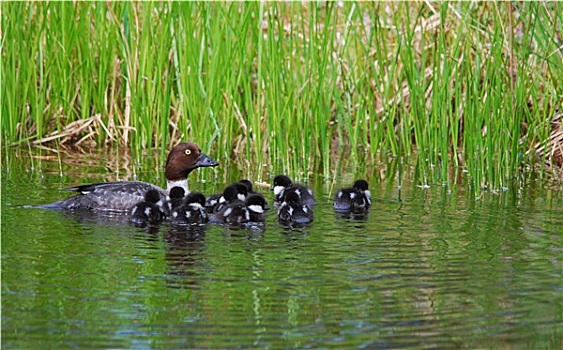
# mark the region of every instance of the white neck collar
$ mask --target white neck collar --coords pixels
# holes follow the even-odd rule
[[[173,181],[167,180],[167,192],[169,193],[172,187],[180,187],[184,189],[186,195],[190,193],[188,188],[188,184],[187,179],[185,179],[183,180]]]

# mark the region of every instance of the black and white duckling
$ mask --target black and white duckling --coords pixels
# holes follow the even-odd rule
[[[249,211],[246,207],[245,203],[241,200],[235,199],[227,203],[223,203],[214,216],[215,220],[230,225],[240,226],[250,220],[250,215]]]
[[[213,211],[210,215],[210,222],[221,223],[225,222],[223,217],[225,209],[230,205],[239,203],[239,201],[241,205],[245,204],[238,198],[238,192],[236,186],[228,185],[224,190],[217,204],[213,207]],[[208,213],[210,208],[206,208]],[[228,211],[227,214],[231,214]]]
[[[156,190],[148,190],[145,194],[144,201],[140,202],[133,206],[131,210],[131,216],[130,220],[133,224],[141,226],[150,225],[157,225],[164,219],[164,215],[157,204],[160,199],[160,193]]]
[[[215,194],[208,197],[205,204],[206,211],[209,213],[213,213],[217,212],[220,208],[222,204],[232,199],[231,197],[225,198],[225,190],[229,189],[229,195],[234,193],[236,198],[244,202],[248,193],[248,187],[244,184],[240,182],[235,182],[226,187],[222,194]]]
[[[204,207],[207,213],[211,214],[215,211],[216,207],[219,203],[220,200],[223,195],[223,193],[218,193],[210,195],[206,199],[206,201]]]
[[[236,182],[232,184],[229,186],[234,186],[237,190],[237,198],[242,201],[245,201],[246,197],[248,196],[249,192],[248,186],[244,183],[240,182]]]
[[[239,183],[246,185],[248,191],[247,194],[247,199],[251,196],[257,196],[261,197],[261,200],[255,199],[252,201],[255,203],[261,202],[260,203],[264,210],[268,210],[270,209],[264,196],[260,193],[253,190],[253,186],[250,180],[246,179],[244,179],[239,181]]]
[[[204,224],[209,221],[208,215],[204,208],[205,202],[206,202],[205,197],[201,192],[192,192],[185,197],[183,204],[172,211],[169,219],[171,223],[176,224],[185,225]]]
[[[253,190],[253,186],[251,181],[247,179],[243,179],[239,181],[239,182],[243,184],[247,187],[247,191],[248,195],[256,193],[258,193]]]
[[[286,188],[291,186],[292,185],[292,181],[288,176],[284,175],[278,175],[274,178],[273,182],[273,186],[269,189],[273,191],[274,195],[274,203],[279,205],[282,201],[282,197],[284,192]]]
[[[265,222],[264,213],[268,207],[265,198],[259,194],[255,194],[248,196],[244,202],[236,198],[224,203],[215,215],[216,220],[232,226],[242,226],[248,223],[253,223]]]
[[[369,209],[371,205],[371,195],[369,190],[367,181],[363,180],[356,180],[351,188],[345,188],[340,190],[336,195],[334,201],[334,210],[341,213],[350,213],[359,214],[366,213]]]
[[[171,188],[170,192],[167,198],[164,202],[161,202],[161,209],[164,214],[168,217],[172,214],[173,211],[182,206],[184,202],[185,190],[181,187],[176,186]]]
[[[249,213],[249,222],[261,222],[265,221],[264,215],[265,211],[269,209],[266,199],[259,193],[255,193],[248,196],[245,201],[245,205]]]
[[[237,187],[233,183],[225,188],[218,202],[215,206],[213,212],[216,213],[220,212],[225,206],[234,202],[238,201],[242,202],[244,201],[240,199],[239,193]]]
[[[300,225],[304,224],[308,224],[312,222],[314,218],[313,212],[310,206],[306,204],[304,204],[296,191],[290,191],[284,196],[284,200],[281,204],[278,210],[278,221],[283,225],[290,226],[295,224]]]
[[[273,185],[271,189],[274,193],[274,204],[280,204],[285,201],[285,195],[290,191],[295,192],[300,199],[301,203],[311,206],[315,204],[314,196],[312,189],[309,188],[300,184],[294,184],[292,180],[288,176],[284,175],[279,175],[274,178]]]

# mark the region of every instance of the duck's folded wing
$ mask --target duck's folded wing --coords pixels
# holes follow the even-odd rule
[[[160,194],[162,199],[166,198],[166,193],[160,188],[149,183],[136,181],[119,181],[115,182],[111,182],[83,185],[72,187],[67,190],[80,193],[78,195],[68,198],[43,206],[44,208],[61,209],[86,209],[104,211],[128,211],[136,204],[144,200],[145,193],[152,189],[156,189]]]

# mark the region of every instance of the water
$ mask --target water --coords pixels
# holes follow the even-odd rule
[[[21,205],[47,203],[67,196],[60,190],[74,184],[116,179],[108,170],[120,170],[119,177],[129,177],[133,171],[142,179],[162,183],[149,158],[141,169],[122,160],[117,166],[102,155],[77,162],[65,161],[62,170],[55,159],[31,162],[28,157],[6,157],[2,170],[2,344],[6,348],[344,348],[491,348],[560,349],[563,344],[561,328],[563,299],[562,268],[563,199],[561,191],[533,185],[522,191],[509,191],[475,200],[464,187],[455,187],[451,193],[437,185],[427,190],[405,182],[400,192],[394,182],[369,181],[374,201],[369,217],[359,220],[337,216],[331,208],[331,186],[319,177],[312,180],[318,201],[313,226],[291,231],[278,225],[271,209],[264,230],[231,230],[218,226],[208,226],[196,232],[176,231],[165,225],[154,231],[132,227],[117,218],[95,216],[80,217],[62,212],[25,208]],[[192,189],[212,193],[231,180],[239,180],[240,173],[222,176],[229,169],[201,169],[192,180]],[[199,176],[207,179],[206,184],[195,183]],[[271,204],[271,193],[262,188]]]

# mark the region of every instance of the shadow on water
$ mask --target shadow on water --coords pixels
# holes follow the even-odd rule
[[[278,224],[273,205],[263,226],[236,228],[217,225],[136,227],[128,223],[127,216],[31,209],[23,205],[48,203],[68,195],[60,190],[77,183],[71,175],[60,176],[55,165],[45,163],[31,172],[23,160],[2,170],[2,342],[6,348],[70,347],[151,348],[155,347],[208,348],[246,347],[303,348],[557,348],[561,347],[562,255],[563,193],[533,184],[498,194],[487,193],[476,199],[467,188],[460,186],[424,188],[403,178],[400,192],[396,180],[369,181],[374,205],[366,216],[335,214],[331,199],[340,185],[349,185],[355,174],[344,174],[333,182],[313,177],[308,184],[315,190],[317,202],[313,224],[291,229]],[[230,178],[221,172],[201,172],[194,178],[192,189],[208,194],[219,191],[225,184],[241,177]],[[103,168],[89,168],[88,182],[108,180]],[[160,184],[162,179],[140,173],[137,178]],[[272,193],[258,187],[271,204]],[[68,168],[67,175],[80,169]]]

